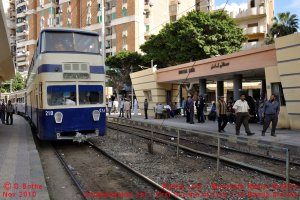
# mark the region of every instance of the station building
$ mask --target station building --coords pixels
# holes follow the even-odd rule
[[[150,68],[130,74],[137,99],[139,103],[139,107],[143,109],[143,104],[145,97],[149,102],[149,108],[148,115],[154,115],[154,108],[157,103],[166,104],[172,102],[180,103],[181,97],[186,97],[189,90],[188,86],[195,85],[198,87],[197,95],[205,95],[208,100],[215,101],[217,97],[223,95],[227,98],[232,97],[236,100],[239,99],[240,91],[246,91],[251,96],[258,97],[262,94],[269,96],[273,93],[277,94],[281,105],[281,109],[279,117],[278,128],[300,129],[300,91],[300,54],[300,33],[297,33],[283,37],[276,38],[274,44],[242,51],[230,54],[187,63],[162,69]]]

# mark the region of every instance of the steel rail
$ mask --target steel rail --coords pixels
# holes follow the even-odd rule
[[[53,145],[52,145],[55,152],[60,161],[69,175],[72,179],[76,186],[80,192],[81,196],[82,194],[83,199],[87,200],[87,199],[84,194],[85,194],[85,192],[79,181],[77,179],[73,173],[69,168],[65,160],[61,155],[56,149]]]
[[[279,158],[266,156],[266,155],[252,153],[243,151],[229,147],[225,146],[221,146],[220,148],[224,150],[226,150],[244,154],[258,157],[271,160],[271,161],[275,161],[283,163],[286,163],[286,160]],[[204,142],[195,141],[188,139],[184,137],[180,137],[180,139],[189,142],[191,142],[200,144],[213,147],[214,148],[218,148],[218,146],[217,145],[202,143]],[[155,134],[162,135],[164,136],[177,138],[177,136],[175,134],[173,135],[161,132],[155,131],[153,129],[153,133]],[[141,127],[139,127],[135,126],[134,128],[137,129],[149,132],[151,132],[151,130]],[[107,122],[110,123],[120,125],[133,128],[127,124],[120,124],[113,122]],[[290,164],[297,166],[300,166],[300,163],[290,161]],[[197,137],[196,135],[195,137]]]
[[[94,149],[107,157],[120,165],[134,174],[141,178],[155,187],[161,191],[165,192],[170,195],[173,199],[180,200],[185,200],[176,195],[171,191],[163,187],[151,179],[147,177],[139,172],[135,170],[128,165],[120,161],[114,157],[110,155],[105,151],[99,147],[95,145],[90,141],[87,141],[87,145],[88,144]]]
[[[227,163],[229,163],[235,165],[241,166],[245,168],[251,169],[265,174],[282,179],[285,179],[286,177],[285,175],[281,174],[262,168],[244,163],[231,159],[227,158],[223,156],[220,156],[219,159]],[[132,134],[141,137],[145,139],[151,139],[157,142],[164,144],[166,144],[177,147],[177,144],[172,142],[167,141],[159,138],[152,138],[143,134],[137,133],[133,133],[128,130],[122,130],[123,132],[127,134]],[[179,148],[197,154],[205,156],[216,159],[217,157],[217,155],[200,151],[187,147],[183,145],[179,145]],[[290,177],[290,181],[294,183],[300,184],[300,180],[295,178]],[[108,127],[111,129],[120,131],[120,129]]]

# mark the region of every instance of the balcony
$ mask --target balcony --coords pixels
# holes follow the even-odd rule
[[[266,13],[265,7],[261,6],[259,7],[257,7],[249,8],[245,10],[243,10],[239,12],[231,12],[230,15],[232,18],[240,19],[243,18],[251,18],[255,17],[259,15],[265,15]]]
[[[18,67],[23,66],[28,66],[29,65],[29,61],[26,61],[26,60],[22,62],[17,62],[17,65]]]
[[[266,29],[265,26],[258,26],[254,27],[244,28],[243,33],[245,35],[259,34],[263,34],[266,33]]]
[[[241,50],[246,50],[254,48],[258,48],[264,45],[264,42],[262,41],[259,41],[255,42],[250,42],[244,43]]]

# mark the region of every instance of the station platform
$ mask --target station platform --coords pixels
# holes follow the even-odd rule
[[[167,129],[173,128],[175,129],[177,128],[185,130],[189,130],[195,132],[208,134],[212,134],[224,136],[230,138],[231,140],[235,140],[239,139],[246,142],[251,143],[251,146],[256,146],[253,144],[266,145],[281,148],[288,148],[293,150],[293,152],[298,152],[300,158],[300,130],[276,129],[276,137],[271,136],[270,128],[266,131],[266,136],[261,136],[262,129],[262,125],[255,123],[249,123],[250,131],[256,134],[248,137],[246,133],[242,124],[239,137],[235,135],[235,124],[228,124],[225,128],[226,133],[218,133],[218,122],[206,120],[205,123],[198,123],[194,117],[194,124],[186,123],[186,118],[182,116],[176,116],[175,118],[159,119],[155,119],[152,117],[146,120],[142,115],[134,116],[129,120],[139,122],[142,126],[145,124],[151,124],[157,127],[168,127]],[[127,119],[125,118],[119,118],[117,114],[111,114],[109,117],[117,119]]]
[[[41,163],[39,155],[34,142],[30,127],[27,121],[18,115],[14,115],[14,125],[5,125],[0,122],[0,199],[41,199],[46,200],[50,199],[47,188]]]

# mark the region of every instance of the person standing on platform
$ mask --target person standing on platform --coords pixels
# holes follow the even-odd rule
[[[128,118],[132,118],[131,117],[130,111],[131,112],[130,108],[131,104],[130,106],[131,102],[129,101],[127,100],[129,99],[125,99],[124,108],[126,117]]]
[[[5,111],[6,109],[6,125],[12,125],[13,123],[13,110],[14,112],[13,105],[12,106],[11,101],[9,100],[7,105],[6,106]],[[9,122],[10,120],[10,124]]]
[[[227,105],[225,101],[224,100],[224,96],[221,96],[217,102],[216,107],[216,111],[218,119],[218,130],[221,134],[221,132],[225,132],[224,128],[226,127],[228,121],[227,114]],[[223,125],[222,123],[223,121]]]
[[[186,115],[186,101],[183,96],[182,100],[182,104],[181,106],[183,113],[184,118]]]
[[[189,123],[190,123],[190,113],[188,107],[188,101],[190,98],[190,96],[188,96],[186,101],[185,102],[185,106],[186,110],[185,108],[186,112],[186,122]]]
[[[119,104],[119,111],[120,109],[119,117],[124,117],[124,100],[122,97]]]
[[[187,108],[189,115],[189,122],[190,124],[194,124],[193,118],[194,116],[194,103],[192,95],[188,100],[187,103]]]
[[[110,114],[111,116],[111,112],[113,105],[113,103],[110,97],[107,105],[108,109],[109,116]]]
[[[148,104],[149,106],[147,99],[145,99],[144,103],[144,107],[145,119],[148,119],[148,113],[147,115],[148,108]]]
[[[200,115],[200,122],[203,123],[205,122],[204,109],[206,105],[206,101],[204,97],[201,95],[200,96],[200,101],[199,105]]]
[[[242,124],[244,125],[247,136],[250,136],[255,134],[256,133],[252,133],[249,128],[249,124],[248,122],[250,118],[249,110],[250,110],[249,106],[246,100],[244,99],[246,98],[244,94],[241,94],[240,96],[240,100],[237,100],[234,105],[233,108],[235,110],[236,116],[236,135],[239,135],[240,133],[240,128]]]
[[[276,97],[273,93],[270,97],[269,101],[266,101],[264,105],[262,116],[263,116],[265,120],[264,121],[262,133],[262,136],[265,136],[265,133],[269,126],[272,121],[272,123],[271,136],[276,137],[275,132],[278,120],[278,116],[280,111],[280,105],[278,101],[276,101]]]
[[[5,124],[5,105],[3,100],[2,103],[0,106],[0,117],[2,124]]]
[[[134,105],[133,106],[134,110],[133,111],[135,116],[138,116],[138,102],[136,98],[134,100]]]
[[[195,101],[195,105],[197,113],[198,124],[199,122],[200,124],[200,96],[196,98],[198,99]]]

